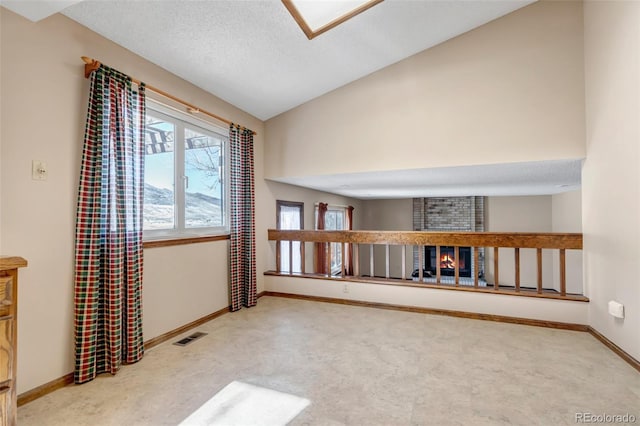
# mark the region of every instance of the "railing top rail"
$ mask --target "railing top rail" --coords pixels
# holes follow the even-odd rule
[[[325,231],[303,230],[282,230],[268,229],[268,240],[275,241],[330,242],[341,242],[359,244],[421,245],[490,247],[527,248],[558,249],[582,249],[583,238],[581,233],[531,233],[517,232],[513,233],[501,232],[458,232],[392,231]]]

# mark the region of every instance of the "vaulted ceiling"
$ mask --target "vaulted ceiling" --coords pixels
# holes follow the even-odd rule
[[[386,0],[312,40],[308,39],[280,0],[239,1],[235,0],[187,1],[182,0],[40,1],[2,1],[3,5],[36,20],[57,11],[165,69],[263,120],[268,119],[321,95],[529,4],[534,0]]]
[[[192,1],[176,0],[114,0],[108,1],[48,0],[28,1],[2,0],[2,5],[34,21],[59,12],[182,78],[263,120],[268,119],[369,74],[530,4],[536,0],[385,0],[333,29],[311,40],[307,38],[280,0],[239,1],[235,0]],[[354,174],[335,176],[303,177],[288,183],[361,198],[385,198],[439,195],[473,194],[498,195],[551,194],[580,187],[581,160],[567,161],[419,170],[366,174]],[[499,180],[483,181],[483,176],[498,176]]]

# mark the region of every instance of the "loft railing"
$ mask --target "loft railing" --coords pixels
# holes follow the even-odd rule
[[[276,270],[266,271],[266,275],[298,276],[339,280],[420,286],[551,298],[588,301],[581,293],[567,293],[567,250],[582,250],[582,234],[570,233],[507,233],[485,232],[430,232],[408,231],[336,231],[280,230],[269,229],[268,240],[276,242]],[[557,252],[558,289],[543,288],[543,250]],[[534,249],[536,254],[535,283],[521,283],[521,249]],[[513,249],[513,285],[502,282],[500,273],[501,265],[500,249]],[[330,272],[321,274],[307,271],[308,255],[313,256],[313,252],[318,249],[325,250],[327,264],[323,269]],[[471,277],[465,278],[460,276],[460,247],[471,247],[472,257]],[[425,270],[425,247],[435,247],[435,277]],[[384,246],[384,275],[375,276],[376,257],[374,247]],[[453,249],[452,268],[446,268],[446,273],[451,273],[453,277],[443,277],[445,271],[440,262],[442,251]],[[339,272],[332,271],[332,251],[339,252],[341,266]],[[299,247],[302,260],[298,272],[294,273],[294,247]],[[412,249],[413,266],[411,274],[407,271],[407,249]],[[288,249],[287,268],[281,268],[283,243]],[[350,275],[346,269],[347,252],[353,255],[353,270]],[[401,246],[400,259],[392,259],[390,247]],[[488,270],[492,265],[492,283],[482,275],[486,265]],[[396,277],[391,277],[391,265],[402,272]],[[314,250],[305,249],[308,243],[314,243]]]

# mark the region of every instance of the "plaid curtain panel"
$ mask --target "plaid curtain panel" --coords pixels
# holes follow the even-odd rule
[[[75,383],[84,383],[105,372],[115,374],[122,363],[134,363],[143,356],[141,297],[143,265],[142,238],[142,197],[144,174],[144,145],[145,96],[144,83],[134,92],[130,77],[103,65],[91,75],[89,101],[80,176],[76,224],[75,259]]]
[[[230,258],[230,284],[231,310],[235,311],[245,307],[255,306],[257,301],[255,251],[255,206],[253,136],[252,131],[247,129],[241,130],[233,124],[230,127]]]

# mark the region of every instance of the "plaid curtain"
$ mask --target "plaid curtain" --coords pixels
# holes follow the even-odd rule
[[[145,94],[144,83],[134,92],[130,77],[103,65],[91,74],[90,93],[80,176],[76,226],[75,261],[75,383],[84,383],[105,372],[115,374],[122,363],[132,363],[141,359],[143,352],[141,297],[142,272],[142,206],[144,146]]]
[[[241,129],[231,123],[230,130],[230,230],[230,284],[231,310],[235,311],[245,307],[255,306],[257,301],[255,252],[255,206],[253,138],[253,131],[246,129]]]

